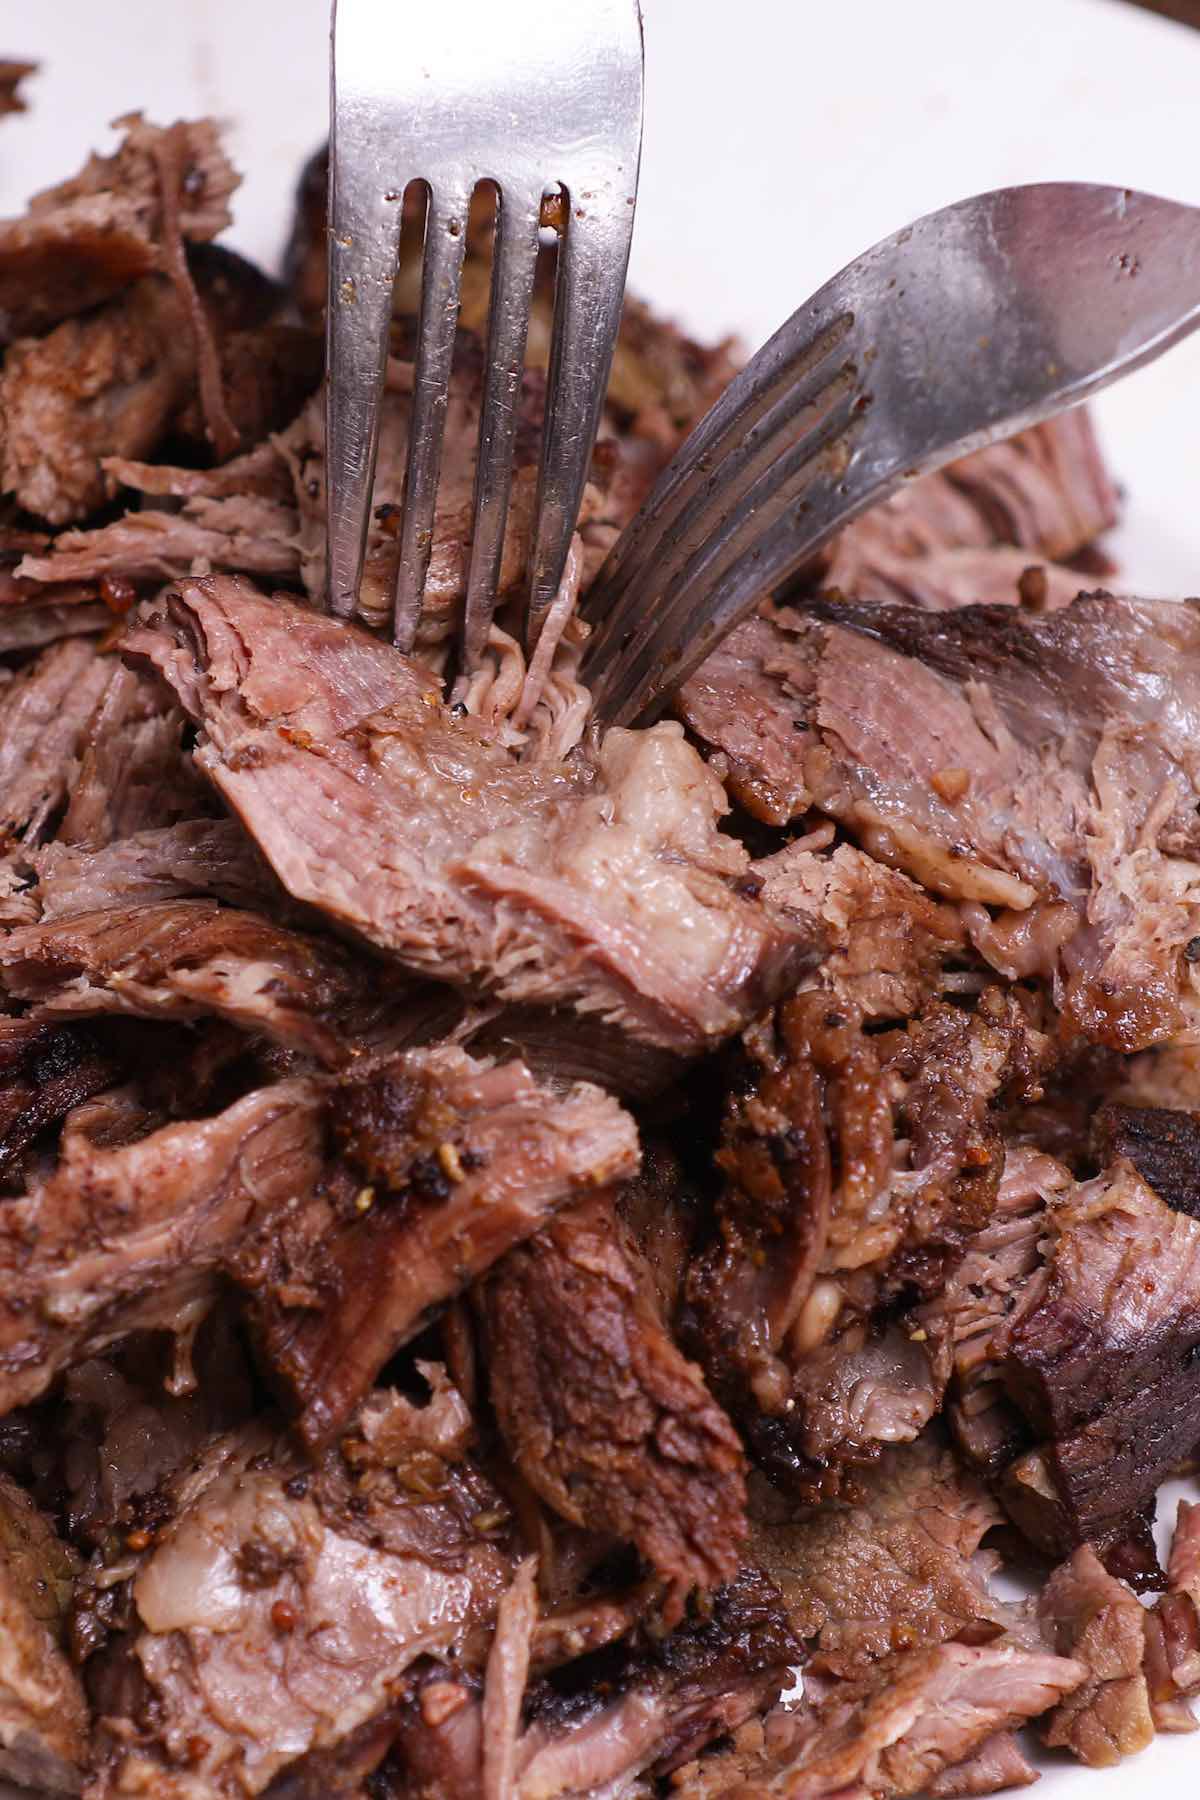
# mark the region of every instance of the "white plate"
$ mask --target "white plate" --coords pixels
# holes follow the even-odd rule
[[[646,297],[702,335],[735,331],[753,346],[847,260],[905,222],[953,199],[1012,182],[1071,177],[1140,187],[1200,204],[1200,36],[1110,0],[865,0],[818,7],[803,0],[645,0],[647,59],[646,140],[631,281]],[[278,259],[297,167],[325,133],[327,0],[126,0],[115,10],[88,0],[47,0],[8,12],[0,52],[42,59],[46,73],[28,85],[32,113],[0,122],[0,214],[19,210],[29,190],[70,173],[118,113],[140,106],[159,121],[204,110],[230,120],[234,155],[246,173],[231,241],[270,265]],[[1117,540],[1129,587],[1147,594],[1200,593],[1200,423],[1200,336],[1098,402],[1104,440],[1128,495],[1127,521]],[[1200,1768],[1200,1739],[1161,1740],[1138,1760],[1105,1774],[1047,1763],[1046,1800],[1120,1800],[1152,1781],[1160,1800],[1193,1800]],[[404,56],[404,5],[395,6],[394,55]]]

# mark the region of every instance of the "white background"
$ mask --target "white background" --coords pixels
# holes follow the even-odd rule
[[[1074,178],[1146,188],[1200,204],[1200,35],[1105,0],[699,0],[646,0],[647,130],[631,283],[699,333],[739,332],[753,347],[842,263],[915,216],[972,192],[1019,181]],[[161,121],[202,110],[229,120],[234,157],[247,173],[231,242],[272,265],[279,257],[296,170],[326,130],[326,0],[123,0],[114,8],[88,0],[8,1],[0,25],[0,52],[44,59],[46,71],[28,86],[33,112],[0,122],[0,212],[18,211],[29,190],[72,171],[118,113],[139,106]],[[1131,586],[1147,593],[1200,593],[1200,336],[1099,402],[1104,439],[1130,499],[1119,546]],[[1120,1800],[1150,1782],[1161,1800],[1194,1800],[1200,1775],[1200,1738],[1161,1741],[1133,1764],[1102,1774],[1048,1765],[1044,1800]],[[452,0],[395,0],[394,29],[379,51],[403,58],[408,7]]]

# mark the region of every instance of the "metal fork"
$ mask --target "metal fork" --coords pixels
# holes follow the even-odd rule
[[[329,603],[343,617],[354,610],[363,567],[405,186],[420,179],[428,189],[419,331],[402,513],[393,636],[401,649],[413,646],[428,568],[470,199],[480,181],[498,187],[491,301],[461,662],[468,672],[476,666],[492,621],[510,491],[514,437],[544,196],[559,189],[565,221],[558,252],[554,318],[525,631],[531,646],[559,585],[580,505],[617,332],[634,216],[642,123],[642,38],[638,0],[439,0],[402,10],[384,0],[333,0],[331,79],[327,425]]]
[[[645,723],[656,717],[671,693],[762,598],[794,574],[842,525],[916,476],[1074,405],[1162,352],[1200,324],[1200,210],[1125,189],[1064,182],[999,190],[937,211],[884,241],[851,264],[797,311],[744,369],[675,455],[639,515],[618,541],[584,601],[594,631],[581,668],[602,722]]]

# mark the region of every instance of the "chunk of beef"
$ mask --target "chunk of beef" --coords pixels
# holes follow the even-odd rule
[[[184,1767],[211,1792],[241,1796],[260,1793],[309,1754],[333,1751],[390,1706],[412,1664],[426,1655],[480,1657],[482,1635],[513,1572],[511,1529],[500,1497],[469,1459],[431,1447],[420,1410],[396,1396],[380,1395],[373,1404],[404,1416],[407,1432],[395,1418],[384,1453],[356,1434],[345,1446],[351,1461],[334,1454],[313,1470],[267,1422],[217,1441],[168,1492],[169,1516],[131,1578],[133,1625],[122,1652],[139,1672],[144,1692],[133,1718],[136,1748],[125,1749],[121,1720],[107,1726],[112,1767],[105,1792],[125,1792],[156,1766]]]
[[[1166,1206],[1124,1162],[1104,1175],[1078,1188],[1047,1215],[1050,1240],[1046,1268],[1026,1282],[1017,1305],[1001,1331],[997,1346],[1004,1386],[1042,1446],[1036,1454],[1012,1466],[1002,1485],[1003,1499],[1019,1525],[1045,1550],[1063,1555],[1085,1540],[1104,1546],[1117,1544],[1143,1509],[1151,1506],[1158,1484],[1195,1449],[1194,1409],[1200,1327],[1200,1223]],[[1117,1570],[1143,1585],[1158,1578],[1151,1551],[1149,1566]]]
[[[911,1327],[933,1346],[935,1363],[949,1362],[951,1375],[946,1412],[956,1443],[971,1465],[988,1475],[998,1474],[1028,1442],[1028,1432],[1004,1391],[999,1360],[1004,1327],[1030,1278],[1042,1269],[1047,1205],[1071,1190],[1070,1171],[1046,1155],[1030,1148],[1008,1148],[992,1215],[970,1238],[940,1291],[911,1313]]]
[[[715,1588],[735,1578],[745,1527],[741,1445],[733,1426],[708,1392],[699,1368],[684,1359],[664,1324],[650,1271],[620,1219],[612,1196],[602,1196],[562,1212],[499,1265],[480,1290],[494,1409],[510,1453],[530,1486],[567,1520],[634,1543],[674,1593],[669,1610],[675,1620],[691,1588]]]
[[[160,441],[170,419],[191,393],[195,364],[185,311],[175,288],[158,276],[147,276],[99,310],[65,320],[46,337],[20,339],[9,345],[0,374],[0,411],[4,420],[0,455],[0,489],[14,494],[22,507],[57,526],[82,518],[112,497],[99,463],[101,455],[142,456]],[[71,579],[53,569],[48,580]]]
[[[1167,1591],[1143,1617],[1145,1633],[1145,1668],[1154,1722],[1158,1730],[1171,1732],[1192,1731],[1197,1725],[1188,1701],[1200,1692],[1200,1506],[1180,1500],[1167,1570]]]
[[[117,907],[208,894],[285,920],[294,909],[238,822],[226,819],[192,819],[168,826],[152,828],[115,839],[102,848],[82,848],[55,841],[34,852],[29,859],[37,875],[36,902],[43,922]]]
[[[92,641],[68,639],[48,647],[0,691],[0,831],[9,846],[15,841],[32,850],[66,797],[86,730],[113,672],[112,660],[99,656]]]
[[[0,116],[27,111],[27,103],[20,91],[20,84],[38,69],[39,64],[8,58],[0,59]]]
[[[956,909],[935,899],[909,878],[845,842],[826,854],[800,840],[755,863],[753,875],[763,882],[762,897],[777,908],[815,920],[827,935],[830,951],[808,984],[830,988],[833,997],[874,1020],[906,1018],[918,1013],[925,1002],[942,991],[944,965],[961,957],[967,942]]]
[[[1014,1732],[1000,1732],[988,1739],[964,1761],[946,1768],[929,1782],[928,1793],[931,1800],[965,1800],[969,1797],[988,1795],[1030,1785],[1039,1779],[1039,1772],[1028,1761]]]
[[[174,137],[176,154],[172,159],[175,191],[166,200],[176,209],[180,233],[192,243],[212,239],[231,222],[228,201],[239,180],[221,149],[216,125],[206,120],[161,129],[134,115],[122,121],[127,135],[112,157],[91,156],[80,174],[32,197],[26,215],[0,224],[0,342],[49,327],[108,300],[138,278],[162,268],[165,213],[161,151],[164,138]]]
[[[184,717],[160,683],[119,665],[113,665],[110,682],[94,713],[79,748],[80,769],[72,784],[70,803],[55,836],[59,843],[97,849],[141,830],[170,825],[180,818],[194,818],[206,810],[206,794],[183,750]]]
[[[1146,1184],[1173,1209],[1200,1219],[1200,1115],[1176,1109],[1109,1102],[1102,1107],[1094,1119],[1093,1136],[1099,1159],[1105,1166],[1126,1157]]]
[[[0,1474],[0,1778],[43,1791],[78,1793],[89,1750],[89,1717],[79,1680],[59,1645],[76,1565],[30,1497],[6,1476]]]
[[[959,460],[944,471],[948,480],[981,513],[999,542],[1035,549],[1051,559],[1063,560],[1076,555],[1117,522],[1119,496],[1103,459],[1089,411],[1077,408]]]
[[[252,1295],[252,1310],[265,1359],[300,1410],[300,1431],[308,1443],[323,1443],[338,1432],[390,1356],[421,1329],[438,1307],[539,1227],[548,1212],[582,1190],[605,1186],[634,1170],[637,1153],[635,1128],[619,1107],[599,1090],[580,1085],[558,1094],[535,1082],[519,1061],[493,1068],[451,1048],[408,1053],[340,1083],[330,1098],[330,1127],[339,1155],[319,1190],[298,1189],[296,1205],[243,1248],[237,1272]]]
[[[702,739],[729,756],[733,787],[752,810],[778,823],[812,804],[836,817],[877,857],[903,868],[929,888],[965,902],[976,945],[1006,977],[1058,976],[1068,1020],[1092,1039],[1128,1052],[1177,1032],[1191,1002],[1192,978],[1183,951],[1197,924],[1195,726],[1200,700],[1200,614],[1192,607],[1094,596],[1042,616],[977,606],[935,615],[907,607],[810,603],[804,615],[778,608],[738,629],[682,692],[681,714]],[[992,921],[980,903],[1004,909]]]
[[[1102,460],[1089,414],[1078,409],[977,452],[905,488],[845,529],[830,548],[823,572],[823,584],[860,600],[905,600],[933,609],[971,603],[1016,602],[1018,579],[1037,557],[1048,558],[1043,604],[1066,604],[1080,590],[1079,576],[1054,564],[1077,555],[1116,522],[1118,496]]]
[[[1144,1669],[1143,1609],[1128,1587],[1107,1573],[1092,1548],[1084,1545],[1056,1570],[1038,1600],[1039,1617],[1049,1645],[1060,1655],[1070,1656],[1087,1666],[1087,1679],[1055,1708],[1043,1725],[1042,1736],[1047,1745],[1069,1747],[1080,1760],[1092,1767],[1110,1766],[1146,1747],[1155,1736]]]
[[[841,1684],[794,1724],[791,1743],[768,1757],[753,1792],[764,1800],[822,1800],[826,1797],[868,1794],[881,1798],[928,1793],[941,1772],[959,1767],[996,1736],[1041,1714],[1078,1686],[1085,1673],[1081,1663],[1015,1644],[972,1645],[953,1643],[897,1655],[856,1682]]]
[[[860,1502],[851,1506],[827,1506],[807,1515],[760,1519],[752,1531],[751,1552],[777,1583],[797,1634],[811,1643],[812,1671],[845,1680],[860,1675],[865,1665],[914,1645],[923,1647],[955,1640],[977,1643],[997,1638],[1009,1622],[1005,1606],[987,1588],[988,1561],[976,1555],[984,1535],[1004,1517],[980,1480],[963,1470],[950,1452],[928,1433],[919,1443],[887,1449],[877,1464],[862,1476]]]
[[[749,857],[715,827],[722,805],[719,786],[672,727],[608,734],[594,764],[582,760],[539,768],[519,763],[474,721],[444,713],[426,676],[403,656],[338,621],[257,596],[244,582],[194,581],[147,613],[128,650],[157,664],[206,733],[195,757],[242,818],[289,891],[380,946],[416,971],[494,992],[506,1000],[601,1010],[642,1040],[689,1054],[723,1037],[815,958],[814,937],[735,891]]]
[[[63,531],[44,554],[26,556],[19,566],[24,580],[58,584],[68,580],[113,578],[139,584],[158,583],[180,578],[199,566],[232,569],[296,585],[299,570],[295,545],[296,518],[293,509],[274,500],[245,494],[214,498],[200,495],[185,500],[181,511],[127,512],[109,523],[91,529]]]
[[[0,1177],[9,1178],[24,1151],[46,1130],[60,1121],[75,1107],[119,1080],[122,1064],[112,1048],[100,1044],[85,1028],[6,1017],[0,1021]]]
[[[190,438],[200,453],[230,455],[239,442],[238,431],[286,421],[310,384],[311,356],[305,366],[296,347],[268,354],[276,336],[289,330],[259,322],[275,303],[274,286],[241,259],[214,249],[188,263],[180,246],[175,266],[165,275],[148,275],[101,307],[61,323],[45,337],[18,339],[8,346],[0,375],[0,484],[27,510],[57,526],[83,519],[116,494],[116,482],[108,467],[114,459],[146,457],[170,430],[184,443]],[[256,386],[247,381],[245,340],[258,344]],[[31,559],[24,575],[34,579],[61,580],[51,550],[51,572],[38,577],[39,558]],[[70,545],[61,567],[72,566]],[[255,329],[238,331],[242,320]]]
[[[1031,559],[1030,551],[1004,545],[940,549],[919,557],[892,553],[887,535],[863,532],[863,541],[839,546],[826,583],[830,590],[872,602],[913,604],[935,612],[974,604],[1019,606],[1034,600],[1040,610],[1052,610],[1069,605],[1087,585],[1079,571],[1059,564]],[[855,529],[851,526],[844,535],[848,539]]]
[[[215,1117],[168,1125],[112,1148],[101,1148],[67,1116],[57,1166],[0,1211],[0,1413],[44,1393],[62,1369],[142,1328],[187,1332],[213,1303],[215,1274],[261,1217],[311,1188],[321,1167],[320,1112],[314,1089],[305,1081],[285,1081],[241,1099]]]
[[[773,1705],[800,1655],[800,1645],[786,1623],[774,1585],[753,1565],[746,1565],[733,1584],[716,1592],[707,1618],[686,1623],[666,1637],[641,1649],[606,1652],[596,1660],[579,1687],[546,1685],[532,1695],[527,1727],[518,1747],[516,1793],[526,1800],[546,1800],[625,1790],[643,1772],[661,1776],[694,1756],[708,1743],[735,1729],[760,1709]]]
[[[937,1292],[971,1236],[989,1221],[1004,1153],[990,1109],[1008,1092],[1026,1092],[1044,1048],[1013,998],[985,992],[974,1014],[936,1002],[904,1030],[867,1036],[851,1009],[815,987],[779,1007],[774,1023],[748,1034],[752,1070],[730,1102],[718,1161],[729,1180],[717,1203],[719,1234],[695,1260],[688,1276],[688,1336],[721,1398],[743,1425],[762,1465],[807,1503],[836,1496],[848,1471],[877,1457],[883,1444],[913,1438],[940,1404],[950,1364],[929,1334],[889,1324],[880,1309]]]
[[[399,1000],[404,991],[402,983],[381,981],[375,966],[331,941],[289,930],[255,914],[217,905],[215,900],[192,899],[110,908],[11,931],[0,945],[0,987],[30,1006],[33,1019],[118,1012],[153,1018],[220,1017],[335,1067],[361,1051],[363,1042],[384,1019],[390,999]]]

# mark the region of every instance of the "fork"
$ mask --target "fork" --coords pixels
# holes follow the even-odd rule
[[[1000,190],[941,209],[880,243],[847,267],[792,316],[747,365],[684,443],[611,553],[584,601],[584,616],[594,628],[580,669],[603,723],[647,723],[659,714],[671,694],[753,607],[803,566],[841,527],[904,483],[973,450],[1071,407],[1166,350],[1200,323],[1200,210],[1126,189],[1055,182]]]
[[[583,492],[617,333],[634,218],[642,123],[642,42],[639,0],[439,0],[402,10],[382,0],[334,0],[331,30],[330,241],[327,323],[327,506],[330,609],[343,617],[353,612],[363,568],[405,187],[420,180],[427,190],[421,298],[393,621],[396,644],[412,649],[429,563],[470,200],[479,183],[490,180],[498,190],[490,308],[460,666],[469,675],[485,648],[494,610],[511,484],[513,448],[544,196],[561,194],[554,318],[523,635],[531,649],[562,578]]]

